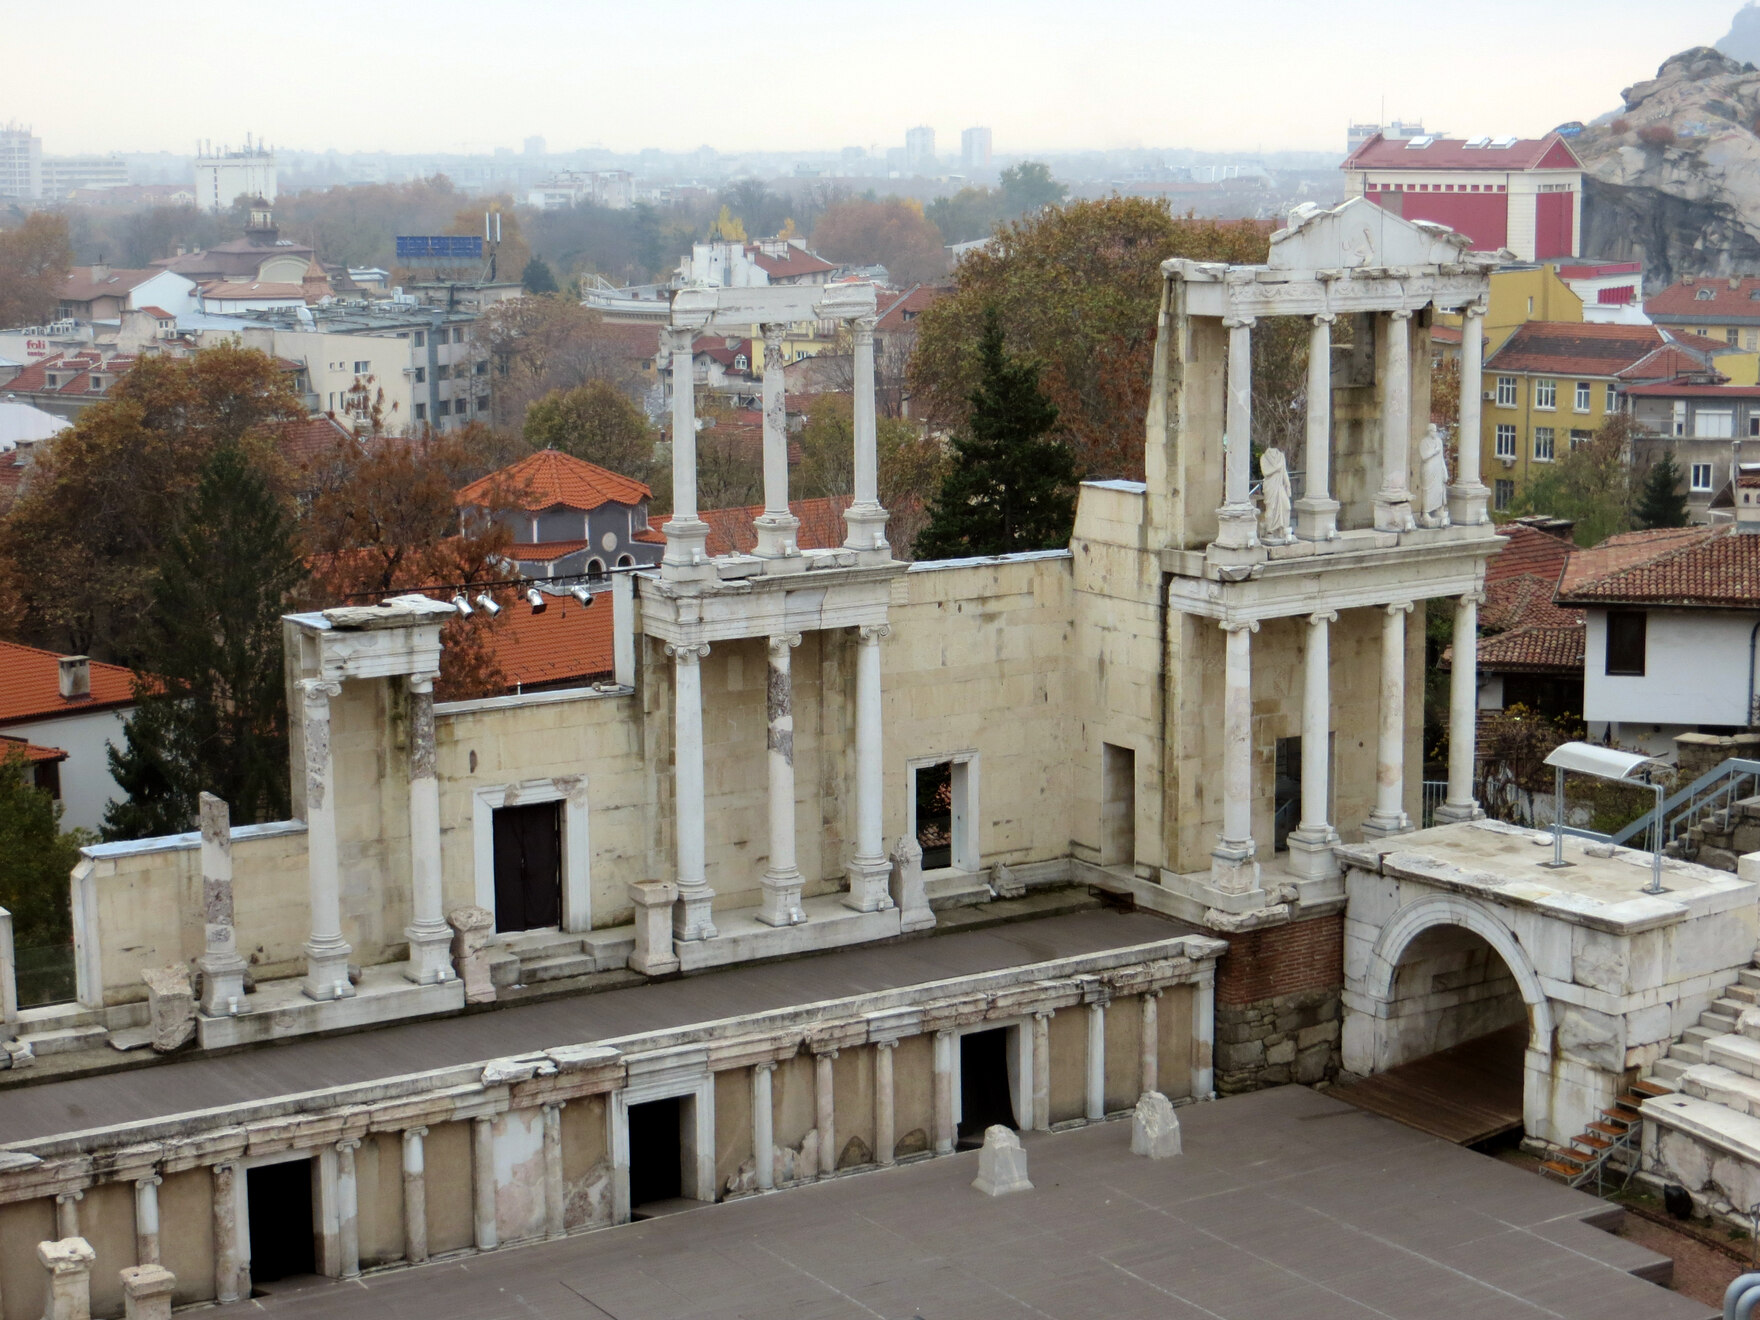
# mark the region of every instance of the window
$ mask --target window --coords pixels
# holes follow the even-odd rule
[[[336,392],[329,392],[329,411],[333,412],[337,409]]]
[[[1536,409],[1552,410],[1556,409],[1557,385],[1556,379],[1537,379],[1534,384],[1534,405]]]
[[[415,421],[422,421],[426,419],[426,404],[417,402],[413,405],[413,416]]]
[[[1589,382],[1579,381],[1576,385],[1574,407],[1575,411],[1585,413],[1589,412],[1591,407],[1591,386]]]
[[[1690,467],[1690,478],[1689,489],[1694,492],[1711,492],[1713,483],[1712,468],[1711,463],[1693,463]]]
[[[1494,508],[1500,511],[1507,509],[1513,498],[1515,482],[1509,479],[1496,479],[1494,483]]]
[[[465,342],[466,338],[466,332],[464,328],[455,328],[453,331],[453,342],[461,344]]]
[[[1645,672],[1646,614],[1641,611],[1616,611],[1608,611],[1606,622],[1605,674],[1612,676],[1643,676]]]
[[[1499,376],[1497,380],[1496,397],[1496,404],[1500,407],[1515,407],[1517,402],[1517,382],[1514,376]]]
[[[1695,299],[1702,301],[1712,301],[1715,297],[1715,290],[1709,287],[1700,287],[1695,294]]]
[[[487,376],[488,364],[486,360],[482,360],[475,363],[473,367],[473,374],[480,376]]]
[[[914,758],[909,761],[908,825],[924,854],[922,865],[925,871],[950,868],[970,872],[980,870],[976,823],[978,755],[970,751],[937,758]]]
[[[1747,350],[1752,351],[1760,347],[1760,331],[1750,329],[1743,331],[1742,347]]]
[[[478,398],[476,406],[478,412],[488,412],[490,408],[490,400],[485,396]]]
[[[414,347],[425,347],[425,332],[416,332],[414,335]]]
[[[1569,435],[1570,450],[1576,450],[1593,439],[1593,432],[1588,430],[1572,429]]]
[[[353,372],[357,375],[364,375],[369,373],[371,369],[371,365],[370,360],[356,360],[353,364]]]
[[[451,411],[451,400],[442,399],[438,401],[436,410],[438,416],[444,417],[449,415]]]
[[[1611,413],[1617,410],[1617,386],[1610,381],[1605,387],[1604,411]]]
[[[1536,427],[1533,434],[1534,442],[1533,457],[1537,462],[1552,462],[1554,457],[1554,427]]]
[[[425,367],[415,367],[413,374],[413,379],[414,383],[419,384],[425,383],[426,379],[426,371]]]
[[[1747,434],[1751,437],[1760,437],[1760,411],[1757,411],[1749,416],[1748,423]]]
[[[1732,345],[1737,345],[1739,341],[1739,333],[1737,328],[1730,327],[1725,330],[1725,336],[1728,343]]]
[[[1496,427],[1495,442],[1495,454],[1497,458],[1513,460],[1516,456],[1516,427],[1512,424],[1500,424]]]
[[[1672,434],[1677,437],[1684,437],[1686,433],[1688,410],[1686,401],[1676,399],[1672,404],[1671,416]]]
[[[435,379],[438,381],[443,381],[451,378],[451,369],[448,364],[443,363],[436,365],[435,372]]]
[[[1700,408],[1695,411],[1693,433],[1696,438],[1709,438],[1718,439],[1734,437],[1734,422],[1733,411],[1729,409],[1710,409]]]

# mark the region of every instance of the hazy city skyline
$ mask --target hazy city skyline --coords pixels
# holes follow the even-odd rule
[[[315,0],[290,24],[286,11],[202,2],[124,10],[79,26],[53,10],[19,8],[10,17],[0,119],[32,124],[47,153],[193,151],[198,138],[241,146],[246,133],[293,150],[483,152],[541,134],[551,149],[808,151],[901,146],[909,126],[933,126],[942,156],[956,154],[961,128],[990,126],[999,156],[1098,148],[1199,146],[1221,151],[1340,150],[1349,121],[1404,117],[1454,132],[1538,134],[1560,122],[1614,110],[1621,87],[1649,77],[1669,54],[1722,37],[1738,5],[1731,0],[1684,0],[1665,9],[1635,0],[1528,5],[1515,0],[1469,0],[1441,21],[1433,6],[1341,0],[1324,10],[1281,0],[1247,0],[1228,6],[1097,0],[1079,9],[1033,0],[901,1],[885,10],[812,10],[810,22],[703,21],[703,11],[669,0],[634,6],[540,0],[500,14],[453,0],[388,0],[365,7]],[[124,77],[105,77],[71,95],[75,67],[153,70],[214,59],[230,68],[211,96],[144,95]],[[313,40],[348,50],[343,72],[325,74],[311,60]]]

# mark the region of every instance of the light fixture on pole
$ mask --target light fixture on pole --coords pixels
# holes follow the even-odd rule
[[[575,598],[583,608],[591,607],[594,600],[594,595],[585,585],[577,585],[569,589],[569,594]]]
[[[475,604],[492,618],[500,612],[501,608],[486,590],[478,594]]]
[[[526,596],[533,614],[543,613],[547,608],[547,601],[543,595],[536,587],[527,589]]]

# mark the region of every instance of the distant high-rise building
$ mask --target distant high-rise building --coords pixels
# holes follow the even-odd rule
[[[933,127],[919,126],[907,130],[905,137],[905,153],[906,169],[912,173],[921,173],[925,169],[933,167],[936,162],[934,132]]]
[[[35,200],[42,197],[41,142],[29,128],[9,123],[0,129],[0,197],[21,200]]]
[[[534,135],[526,138],[523,145],[524,154],[529,157],[545,156],[547,148],[546,138]]]
[[[989,127],[972,127],[964,130],[961,137],[962,155],[962,168],[967,173],[990,168],[992,153],[992,133]]]
[[[75,189],[105,189],[126,186],[129,181],[126,162],[119,156],[73,156],[69,157],[43,157],[42,162],[42,196],[52,200],[66,199]]]
[[[277,195],[277,174],[274,154],[260,143],[253,144],[247,136],[245,149],[241,150],[204,148],[196,163],[197,206],[212,213],[226,210],[241,196],[275,202]]]

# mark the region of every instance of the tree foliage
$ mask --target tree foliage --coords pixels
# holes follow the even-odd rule
[[[925,524],[928,505],[938,491],[946,464],[941,445],[915,424],[900,418],[878,417],[876,428],[879,498],[889,513],[888,538],[901,552],[909,549]],[[791,484],[806,499],[854,494],[854,442],[853,397],[847,393],[828,393],[815,398],[797,438],[802,457]]]
[[[546,294],[559,292],[559,288],[554,273],[547,262],[541,257],[534,255],[526,264],[521,276],[521,281],[526,292],[533,294]]]
[[[43,323],[53,319],[59,300],[59,292],[74,258],[65,218],[49,211],[33,211],[16,227],[0,229],[0,326],[13,327]]]
[[[71,941],[69,874],[78,861],[78,849],[90,836],[81,831],[61,831],[62,805],[36,785],[33,770],[22,749],[15,744],[0,759],[0,905],[12,914],[14,938],[18,949],[63,946]]]
[[[1000,225],[1033,214],[1044,207],[1062,204],[1067,195],[1067,187],[1052,180],[1048,166],[1040,162],[1028,161],[1002,171],[1000,188],[967,187],[950,197],[938,198],[926,207],[926,216],[937,226],[946,244],[968,242],[987,237]]]
[[[1574,541],[1585,548],[1633,527],[1632,494],[1630,482],[1630,446],[1635,430],[1630,418],[1622,414],[1609,419],[1596,431],[1593,437],[1529,479],[1518,489],[1510,508],[1511,515],[1539,514],[1574,520]]]
[[[913,410],[931,425],[951,430],[963,425],[980,371],[979,341],[987,308],[995,308],[1011,351],[1037,364],[1045,392],[1058,409],[1058,434],[1069,442],[1083,478],[1142,477],[1142,435],[1161,285],[1160,262],[1172,256],[1237,263],[1265,260],[1267,234],[1255,223],[1174,217],[1163,200],[1115,197],[1051,208],[1001,229],[989,249],[968,254],[955,270],[956,289],[918,316],[918,344],[910,369]]]
[[[953,454],[914,550],[920,558],[947,558],[1044,549],[1067,544],[1073,521],[1076,475],[1070,451],[1051,432],[1058,419],[1058,409],[1040,390],[1036,365],[1007,355],[1000,318],[993,312],[987,315],[978,345],[980,374],[966,426],[952,441]]]
[[[877,263],[885,266],[893,283],[901,287],[934,280],[946,272],[946,260],[940,233],[915,200],[891,198],[884,200],[849,200],[832,205],[820,216],[813,231],[812,248],[827,260],[854,265]]]
[[[523,438],[534,449],[553,448],[652,486],[656,472],[655,453],[658,435],[643,412],[621,390],[605,381],[594,381],[567,391],[553,391],[527,409]]]
[[[373,266],[395,269],[395,236],[447,233],[467,199],[446,176],[437,174],[428,178],[393,184],[346,185],[281,194],[274,203],[277,222],[285,236],[296,237],[314,247],[324,260],[350,266]],[[481,208],[473,203],[474,226],[463,232],[481,233]]]
[[[289,809],[286,708],[281,617],[306,579],[294,509],[281,490],[272,455],[262,444],[226,442],[212,450],[195,491],[161,557],[149,611],[136,622],[143,672],[136,682],[136,707],[125,726],[125,746],[109,752],[112,775],[129,796],[106,809],[103,832],[108,840],[147,837],[187,830],[195,819],[199,792],[209,790],[229,803],[235,822],[250,823],[284,818]]]
[[[1688,522],[1688,498],[1682,487],[1682,474],[1671,450],[1665,450],[1647,471],[1639,489],[1634,515],[1635,526],[1645,529],[1685,527]]]
[[[640,377],[626,337],[615,327],[607,327],[601,314],[563,293],[506,299],[487,310],[481,322],[494,378],[494,414],[496,425],[513,431],[521,428],[529,404],[557,390],[569,390],[594,381],[606,381],[632,392]]]

